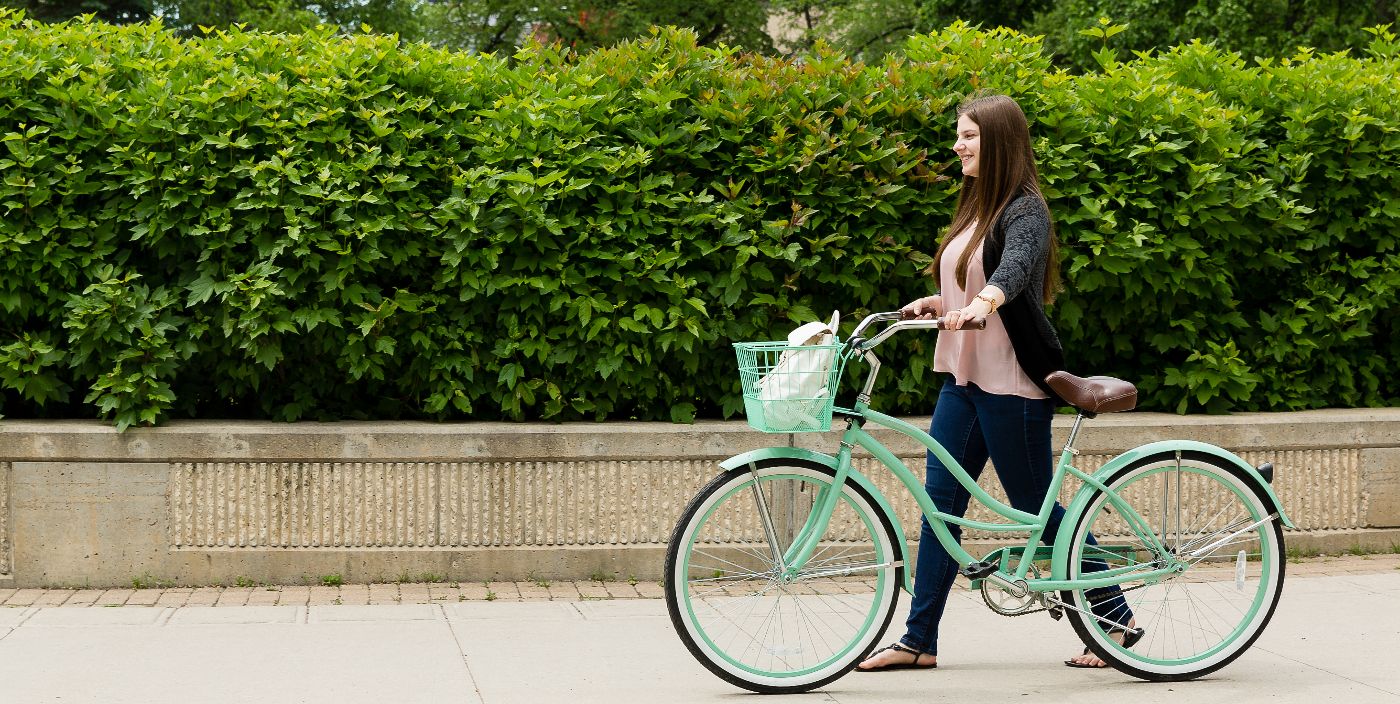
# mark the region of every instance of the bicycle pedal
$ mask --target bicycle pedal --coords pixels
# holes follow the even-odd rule
[[[959,569],[959,573],[967,578],[977,580],[986,578],[997,570],[998,564],[993,561],[988,561],[984,562],[973,562]]]
[[[1047,611],[1052,619],[1058,621],[1063,617],[1064,613],[1063,608],[1057,605],[1053,605],[1048,607],[1047,606]]]

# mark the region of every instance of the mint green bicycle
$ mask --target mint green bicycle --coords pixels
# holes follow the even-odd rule
[[[861,447],[894,474],[918,504],[936,535],[993,611],[1010,616],[1043,611],[1068,620],[1088,648],[1119,671],[1148,680],[1186,680],[1212,672],[1232,662],[1258,638],[1276,609],[1285,573],[1283,527],[1293,527],[1271,487],[1272,465],[1255,468],[1221,447],[1187,440],[1158,441],[1127,451],[1091,474],[1074,467],[1075,441],[1084,419],[1134,407],[1137,393],[1129,383],[1105,377],[1079,378],[1059,371],[1048,380],[1060,395],[1080,410],[1058,462],[1049,492],[1037,515],[1019,511],[987,495],[927,432],[868,407],[880,364],[872,349],[900,330],[940,328],[941,320],[902,320],[898,311],[867,316],[845,342],[794,348],[786,343],[736,343],[750,424],[760,430],[783,433],[828,430],[834,415],[848,424],[835,455],[782,445],[747,452],[719,463],[723,471],[690,501],[671,537],[665,563],[666,598],[672,622],[689,651],[714,674],[740,687],[762,693],[796,693],[820,687],[844,675],[868,654],[893,617],[901,588],[913,592],[906,532],[878,485],[852,465],[853,448]],[[944,463],[975,499],[1009,522],[986,523],[940,513],[913,472],[862,427],[870,422],[916,439]],[[1029,534],[1025,544],[1002,548],[978,559],[964,550],[948,530],[949,523],[987,531]],[[853,408],[836,408],[832,399],[847,360],[864,360],[870,369]],[[1071,475],[1082,481],[1050,545],[1039,545],[1062,482]],[[1095,604],[1121,597],[1133,609],[1134,629],[1095,612]],[[800,398],[773,392],[774,384],[811,389],[811,374],[822,375],[822,390]],[[870,338],[861,336],[876,323],[892,323]],[[798,360],[824,360],[820,366],[801,369]]]

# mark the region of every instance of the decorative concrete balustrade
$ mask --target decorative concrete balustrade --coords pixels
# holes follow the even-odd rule
[[[232,583],[240,578],[269,583],[297,583],[336,573],[349,583],[431,575],[457,580],[611,577],[657,579],[669,533],[688,499],[717,472],[716,461],[748,449],[787,443],[831,452],[836,435],[763,435],[740,422],[524,424],[182,422],[121,433],[99,422],[0,421],[0,586],[106,586],[130,584],[134,578],[190,584]],[[1289,546],[1305,550],[1384,549],[1400,542],[1400,408],[1198,417],[1137,413],[1102,417],[1086,425],[1079,442],[1081,469],[1098,467],[1115,453],[1152,440],[1192,437],[1236,451],[1250,463],[1274,462],[1276,489],[1299,528],[1287,536]],[[910,538],[917,538],[917,507],[867,457],[858,463],[896,503]],[[923,468],[923,451],[908,440],[885,433],[880,436],[919,474]],[[1057,447],[1073,418],[1056,419]],[[968,543],[987,543],[991,536],[968,531]],[[981,482],[1000,497],[992,471]]]

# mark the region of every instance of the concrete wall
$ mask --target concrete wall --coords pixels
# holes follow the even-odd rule
[[[27,586],[120,586],[138,578],[190,584],[232,583],[240,577],[264,582],[297,582],[335,573],[352,582],[432,575],[461,580],[611,576],[658,578],[666,541],[686,501],[716,472],[715,461],[755,447],[793,444],[833,452],[836,434],[764,435],[739,422],[563,424],[509,424],[180,422],[122,433],[97,422],[0,421],[0,583]],[[1138,413],[1105,416],[1087,424],[1079,440],[1079,468],[1095,468],[1125,449],[1158,439],[1190,438],[1222,445],[1255,464],[1271,460],[1277,467],[1275,487],[1300,530],[1287,537],[1290,548],[1331,550],[1400,544],[1400,408],[1198,417]],[[912,539],[918,526],[917,508],[889,476],[866,457],[858,463],[895,501]],[[921,475],[924,455],[915,443],[889,433],[880,436]],[[994,473],[986,471],[981,484],[1000,497]],[[1056,445],[1061,444],[1071,418],[1058,418]],[[968,543],[989,543],[992,536],[969,531]],[[993,520],[983,509],[970,515]]]

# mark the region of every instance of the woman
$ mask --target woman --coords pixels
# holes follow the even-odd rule
[[[958,110],[956,151],[964,177],[953,222],[939,246],[930,271],[937,278],[940,294],[916,300],[903,308],[906,316],[927,319],[942,315],[948,329],[955,330],[972,321],[987,319],[985,331],[938,336],[934,370],[949,373],[933,413],[930,432],[975,479],[990,458],[1013,508],[1038,514],[1052,478],[1051,421],[1058,400],[1043,378],[1063,366],[1062,348],[1042,306],[1052,300],[1058,281],[1057,249],[1048,209],[1040,190],[1027,122],[1019,106],[1006,96],[989,96],[966,101]],[[936,667],[938,624],[959,567],[935,537],[925,518],[920,540],[912,606],[903,639],[875,652],[857,667],[861,671]],[[927,461],[926,489],[940,512],[961,516],[968,510],[969,494],[930,452]],[[1131,614],[1116,588],[1094,610],[1132,628]],[[1075,667],[1103,667],[1105,663],[1088,652],[1065,662]],[[1044,536],[1052,541],[1065,510],[1057,502]],[[960,540],[960,526],[948,525]]]

